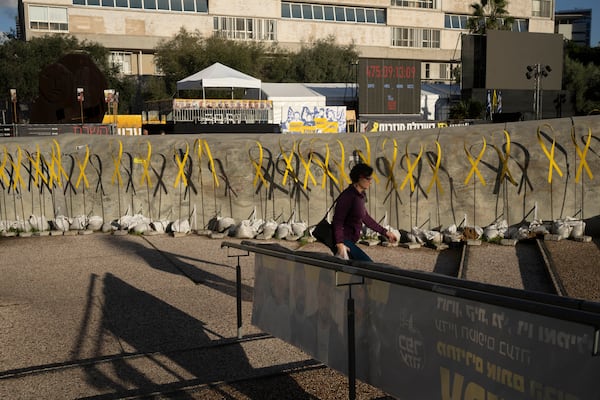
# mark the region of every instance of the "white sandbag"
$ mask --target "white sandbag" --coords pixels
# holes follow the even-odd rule
[[[179,220],[175,220],[171,225],[171,229],[173,232],[184,233],[190,233],[191,229],[189,221],[186,219],[183,219]]]
[[[87,226],[87,217],[84,215],[80,215],[72,218],[70,222],[70,230],[85,230]]]
[[[39,217],[35,215],[31,215],[29,219],[29,222],[31,226],[32,230],[39,231],[48,231],[50,228],[49,223],[46,218],[46,217],[42,215],[42,216]]]
[[[441,244],[443,240],[443,236],[441,232],[433,230],[427,230],[423,232],[423,233],[427,242],[435,244]]]
[[[494,240],[497,238],[501,237],[500,232],[496,224],[492,224],[484,228],[483,233],[483,237],[487,240]]]
[[[236,225],[232,236],[241,239],[253,239],[257,232],[253,229],[251,221],[247,220],[243,220],[238,224]]]
[[[101,231],[104,233],[108,233],[113,231],[117,229],[116,225],[112,222],[104,222],[101,227]]]
[[[304,234],[307,228],[307,224],[303,222],[294,222],[292,223],[291,224],[291,230],[294,236],[302,237]]]
[[[62,215],[57,215],[53,221],[53,225],[54,229],[65,232],[65,231],[69,231],[70,226],[70,222],[68,218],[67,217]]]
[[[97,231],[101,230],[103,223],[103,219],[101,216],[93,215],[88,218],[88,222],[87,227],[88,230]]]
[[[17,219],[18,220],[13,222],[11,227],[13,231],[20,232],[30,232],[32,231],[32,227],[28,220],[23,220],[19,218]]]
[[[278,225],[278,226],[275,233],[275,238],[280,239],[284,239],[289,235],[291,235],[291,228],[290,224],[286,223],[282,223]]]
[[[585,229],[586,223],[582,220],[573,220],[567,222],[570,227],[571,227],[571,231],[569,237],[570,238],[574,239],[583,237],[585,234]]]
[[[131,228],[131,232],[138,234],[143,234],[146,232],[151,230],[151,228],[149,224],[145,222],[140,222],[136,224]]]
[[[225,232],[227,230],[236,224],[235,220],[233,218],[229,217],[223,217],[218,220],[217,225],[217,231],[221,233]]]
[[[263,240],[267,240],[271,239],[274,235],[277,229],[278,224],[273,220],[269,220],[269,221],[264,222],[260,227],[258,231],[259,232],[256,238],[259,239]]]
[[[569,238],[572,228],[570,225],[563,220],[557,220],[553,221],[553,233],[557,235],[559,240],[565,239]]]
[[[162,221],[154,221],[150,223],[150,227],[155,231],[159,233],[165,233],[167,230],[169,225],[169,221],[165,220],[160,220]]]

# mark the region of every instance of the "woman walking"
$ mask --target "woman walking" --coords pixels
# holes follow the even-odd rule
[[[395,242],[397,238],[392,232],[388,231],[376,222],[368,213],[365,206],[366,196],[366,191],[370,186],[372,180],[373,168],[368,165],[363,163],[359,163],[353,167],[350,173],[350,177],[352,182],[339,196],[336,203],[332,224],[337,256],[341,258],[365,261],[373,261],[370,257],[356,245],[360,235],[363,223],[371,229],[388,238],[391,242]]]

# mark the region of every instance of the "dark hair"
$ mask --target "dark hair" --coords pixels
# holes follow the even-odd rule
[[[372,167],[368,165],[363,163],[358,163],[360,164],[357,164],[351,169],[350,174],[350,178],[352,182],[353,183],[354,183],[358,182],[361,177],[366,177],[364,178],[371,176],[373,173],[373,169]]]

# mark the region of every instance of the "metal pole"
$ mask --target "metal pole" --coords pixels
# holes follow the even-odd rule
[[[539,82],[538,86],[539,94],[539,109],[540,119],[543,119],[543,102],[542,93],[543,95],[542,86],[542,79],[543,77],[542,72],[542,68],[543,68],[540,64],[539,69]]]
[[[356,359],[355,336],[355,315],[354,300],[352,296],[352,285],[349,285],[349,296],[347,302],[347,318],[348,340],[348,396],[349,400],[355,400],[356,396]]]
[[[240,256],[237,256],[236,275],[236,288],[237,322],[237,335],[238,339],[242,339],[242,306],[241,275]]]

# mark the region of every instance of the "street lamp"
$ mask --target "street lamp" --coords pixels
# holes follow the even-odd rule
[[[533,106],[535,117],[539,120],[542,116],[542,78],[548,77],[549,72],[553,71],[549,65],[545,65],[537,63],[536,64],[528,65],[526,75],[527,79],[534,79],[534,102]]]

